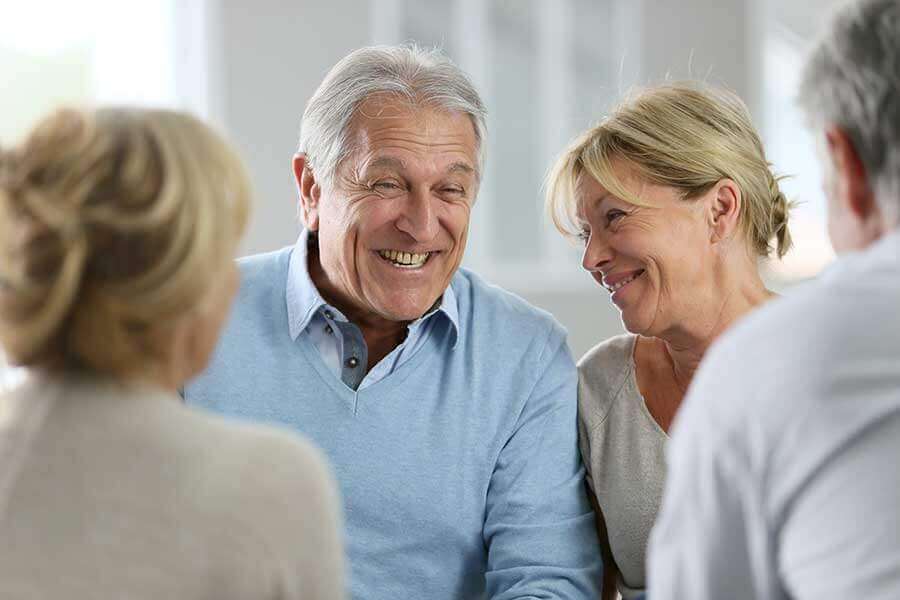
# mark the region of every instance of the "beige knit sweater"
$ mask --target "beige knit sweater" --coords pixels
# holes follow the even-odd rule
[[[83,376],[32,376],[16,388],[0,396],[0,599],[64,598],[68,600],[93,599],[344,599],[343,565],[337,491],[320,453],[294,436],[273,429],[238,425],[186,408],[175,395],[147,388],[132,388]]]

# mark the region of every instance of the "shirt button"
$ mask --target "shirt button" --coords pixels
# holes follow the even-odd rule
[[[331,334],[333,334],[333,328],[330,326],[332,325],[326,325],[325,330],[326,333],[330,335]]]
[[[333,319],[335,317],[334,316],[333,312],[329,310],[325,310],[323,313],[325,317],[329,319]]]
[[[347,359],[345,363],[347,367],[352,369],[357,367],[359,363],[359,360],[355,357],[352,356]]]

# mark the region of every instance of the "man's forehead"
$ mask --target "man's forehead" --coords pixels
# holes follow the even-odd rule
[[[427,104],[417,104],[407,99],[394,95],[374,94],[365,99],[357,108],[348,126],[348,137],[364,137],[403,132],[410,135],[423,137],[432,136],[454,140],[460,143],[477,145],[477,140],[474,123],[469,115],[461,111],[455,111]]]
[[[363,166],[367,170],[371,171],[380,170],[388,170],[402,172],[407,170],[409,166],[408,162],[402,157],[381,153],[376,150]],[[441,165],[443,171],[450,174],[476,175],[475,167],[467,161],[459,160],[452,160],[446,165]]]

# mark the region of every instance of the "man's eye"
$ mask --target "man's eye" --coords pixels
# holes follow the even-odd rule
[[[401,188],[396,182],[390,181],[379,181],[372,186],[376,189],[391,190],[396,190]]]
[[[465,195],[465,190],[459,187],[452,186],[450,187],[443,188],[443,192],[447,194],[458,195]]]

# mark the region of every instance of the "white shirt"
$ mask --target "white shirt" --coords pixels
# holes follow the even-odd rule
[[[744,319],[714,345],[702,365],[674,424],[668,454],[668,477],[660,514],[651,536],[649,552],[649,598],[703,600],[860,598],[882,600],[900,598],[900,409],[900,232],[893,232],[865,251],[841,258],[821,278],[788,297],[773,302]]]

